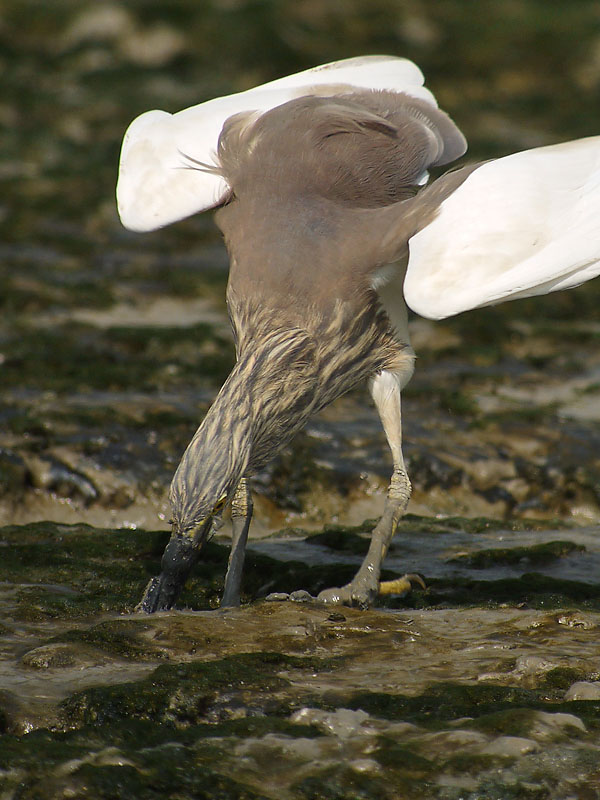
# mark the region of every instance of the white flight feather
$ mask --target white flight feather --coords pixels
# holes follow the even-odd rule
[[[221,203],[227,195],[228,185],[218,174],[200,171],[196,162],[214,165],[218,139],[225,121],[234,114],[245,111],[266,111],[297,97],[316,93],[329,84],[335,93],[359,88],[386,90],[405,93],[437,106],[435,98],[423,85],[424,79],[420,69],[410,60],[388,56],[365,56],[331,63],[276,80],[241,93],[214,99],[173,114],[156,110],[147,112],[134,120],[126,131],[121,152],[117,190],[117,203],[120,216],[125,227],[138,232],[154,230]]]
[[[511,299],[542,294],[578,285],[600,273],[600,136],[520,152],[485,164],[473,172],[458,189],[443,202],[435,219],[409,240],[410,256],[404,286],[405,301],[418,314],[433,319],[442,319],[467,310]]]

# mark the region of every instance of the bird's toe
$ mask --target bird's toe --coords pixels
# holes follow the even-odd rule
[[[334,587],[323,590],[315,597],[305,590],[297,590],[290,593],[280,592],[273,592],[266,596],[265,601],[276,602],[288,601],[309,603],[314,602],[330,605],[341,605],[366,609],[370,608],[374,603],[378,595],[406,595],[411,591],[414,585],[418,584],[421,588],[426,589],[426,585],[421,576],[417,574],[407,574],[401,577],[388,581],[382,581],[378,586],[373,586],[371,581],[356,579],[343,587]]]
[[[352,605],[352,599],[349,585],[341,587],[334,587],[323,590],[317,595],[317,601],[322,603],[334,605]]]
[[[354,581],[342,587],[335,587],[321,591],[317,597],[317,601],[327,604],[336,605],[342,605],[367,609],[372,605],[377,595],[377,590],[361,582]]]
[[[379,588],[379,595],[386,595],[394,594],[404,596],[411,592],[414,584],[418,584],[423,589],[427,588],[423,578],[417,574],[405,574],[404,576],[388,581],[381,581]]]

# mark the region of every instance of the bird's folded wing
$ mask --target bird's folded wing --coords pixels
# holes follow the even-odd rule
[[[508,300],[542,294],[578,285],[600,274],[600,136],[521,152],[482,164],[441,204],[433,220],[409,240],[410,256],[404,284],[405,301],[416,313],[431,319],[442,319],[467,310]]]
[[[125,227],[139,232],[154,230],[223,202],[228,194],[228,185],[219,174],[209,169],[214,165],[218,141],[224,122],[234,114],[245,111],[266,111],[297,97],[328,92],[339,95],[357,88],[386,90],[408,94],[437,106],[434,96],[423,86],[424,78],[419,68],[409,60],[388,56],[365,56],[331,63],[295,74],[234,95],[214,99],[173,114],[157,110],[147,112],[134,120],[126,131],[121,152],[117,190],[117,201],[120,217]],[[209,171],[203,171],[202,165],[208,166]]]

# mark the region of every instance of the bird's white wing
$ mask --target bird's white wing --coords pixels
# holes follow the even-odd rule
[[[154,230],[223,202],[229,188],[221,175],[201,170],[200,164],[214,166],[218,141],[224,122],[234,114],[245,111],[266,111],[297,97],[318,93],[329,87],[332,93],[342,93],[354,88],[388,90],[408,94],[437,106],[434,96],[423,86],[424,78],[419,68],[409,60],[388,56],[365,56],[334,62],[279,79],[241,93],[214,99],[173,114],[157,110],[147,112],[134,120],[126,131],[121,152],[117,190],[117,203],[120,216],[125,227],[138,232]]]
[[[419,315],[432,319],[442,319],[470,309],[573,287],[600,274],[600,136],[521,152],[481,165],[442,203],[434,220],[409,240],[410,257],[404,284],[405,301]]]

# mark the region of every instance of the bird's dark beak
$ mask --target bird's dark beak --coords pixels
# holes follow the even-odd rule
[[[210,515],[193,529],[182,532],[174,530],[162,558],[160,575],[152,578],[146,587],[143,598],[136,607],[136,611],[150,613],[171,609],[175,603],[194,565],[198,559],[203,545],[210,533],[213,523],[213,516]]]

